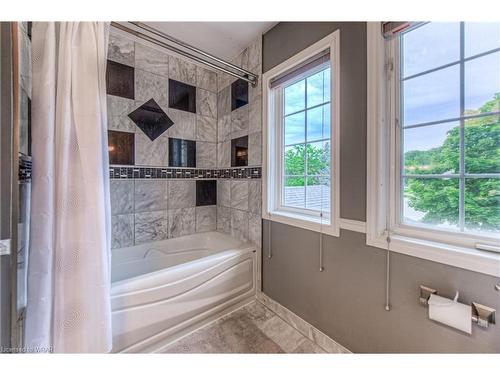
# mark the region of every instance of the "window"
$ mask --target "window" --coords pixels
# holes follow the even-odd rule
[[[264,137],[266,144],[265,162],[267,170],[264,175],[266,179],[264,217],[309,229],[338,234],[338,155],[338,31],[264,74],[265,93],[264,110],[266,121]]]
[[[288,84],[281,88],[283,101],[281,113],[278,118],[282,132],[281,154],[283,162],[281,186],[281,203],[283,207],[306,209],[312,213],[329,212],[330,208],[330,99],[330,71],[329,64],[325,63],[306,72],[304,78]]]
[[[448,23],[428,23],[399,36],[399,89],[400,103],[396,116],[398,123],[397,146],[399,150],[399,222],[404,225],[427,227],[447,231],[486,235],[500,232],[500,24]]]
[[[500,23],[457,23],[423,23],[411,26],[404,32],[385,42],[382,37],[380,24],[368,23],[368,139],[367,244],[493,275],[500,276],[500,181]]]

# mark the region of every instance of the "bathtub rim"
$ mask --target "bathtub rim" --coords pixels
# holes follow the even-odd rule
[[[152,250],[156,250],[166,254],[173,253],[181,253],[184,251],[192,250],[194,248],[185,246],[180,249],[170,250],[167,248],[177,244],[175,243],[184,244],[198,240],[205,240],[202,242],[217,241],[222,241],[228,243],[223,249],[238,249],[254,245],[249,241],[240,240],[228,234],[215,231],[209,231],[207,232],[200,232],[178,237],[162,239],[158,241],[154,241],[113,249],[111,250],[112,256],[112,267],[113,265],[113,258],[118,259],[118,264],[121,263],[124,256],[128,252],[139,251],[146,252]]]
[[[209,241],[211,236],[217,237],[214,240],[225,240],[229,244],[221,249],[213,249],[217,250],[212,254],[174,265],[157,270],[141,274],[131,277],[111,282],[111,289],[110,291],[112,299],[114,296],[113,291],[114,287],[121,286],[128,282],[132,282],[141,278],[148,277],[153,277],[163,272],[167,269],[175,269],[187,264],[191,264],[205,258],[215,257],[227,251],[237,250],[243,253],[248,251],[257,252],[257,246],[249,241],[245,241],[239,240],[227,234],[214,231],[204,232],[168,239],[116,249],[112,251],[123,253],[135,251],[140,252],[140,251],[147,252],[151,250],[156,250],[166,255],[183,254],[181,253],[194,250],[193,247],[187,247],[180,249],[165,251],[161,250],[161,245],[170,242],[171,246],[176,243],[199,239],[204,237]],[[113,254],[112,252],[111,273],[115,265],[122,265],[136,261],[137,259],[120,260],[115,264],[113,261]]]

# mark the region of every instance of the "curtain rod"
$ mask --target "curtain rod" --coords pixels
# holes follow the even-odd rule
[[[210,54],[197,48],[172,37],[162,32],[141,23],[135,22],[130,22],[130,24],[147,31],[161,38],[177,44],[184,48],[188,49],[229,67],[242,73],[237,73],[233,71],[185,51],[169,44],[160,39],[151,36],[117,22],[111,22],[111,26],[115,28],[133,35],[139,38],[167,49],[212,68],[241,79],[248,82],[255,87],[258,79],[258,75],[243,69],[233,64],[229,63]]]

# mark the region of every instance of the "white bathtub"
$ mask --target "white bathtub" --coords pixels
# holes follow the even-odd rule
[[[120,249],[113,250],[111,300],[112,306],[113,352],[147,352],[160,350],[164,345],[197,326],[212,319],[234,306],[245,302],[254,295],[255,247],[218,232],[208,232]]]

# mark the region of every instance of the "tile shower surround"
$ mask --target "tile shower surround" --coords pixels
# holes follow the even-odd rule
[[[108,130],[133,134],[135,146],[134,165],[161,167],[165,166],[178,167],[216,168],[217,82],[217,74],[200,66],[112,33],[109,41],[107,78]],[[175,163],[169,152],[173,151],[169,146],[169,140],[176,138],[187,144],[197,144],[192,149],[195,155],[190,157],[189,163]],[[148,103],[154,103],[155,111],[147,111],[146,116],[138,116],[140,108]],[[146,128],[147,136],[140,126],[144,129],[147,124],[139,123],[141,119],[150,121],[156,119],[155,129]],[[176,159],[184,160],[184,156]],[[156,129],[163,125],[162,129]],[[122,158],[128,160],[133,158]]]
[[[260,179],[237,179],[201,180],[173,179],[169,180],[157,179],[111,179],[112,234],[112,248],[117,248],[207,231],[212,231],[216,230],[233,235],[239,239],[249,240],[259,246],[261,242],[260,235],[261,183]],[[217,203],[209,206],[197,196],[197,184],[213,180],[217,187],[208,193],[216,193],[216,199],[210,199],[210,203]]]
[[[117,248],[191,234],[202,231],[216,230],[216,206],[196,206],[196,180],[135,180],[111,180],[112,234],[112,248]],[[199,218],[197,231],[197,217]]]
[[[260,83],[255,87],[247,85],[233,77],[225,74],[218,74],[218,86],[217,115],[218,113],[217,131],[218,167],[229,169],[232,164],[232,144],[237,144],[237,139],[244,138],[247,149],[247,166],[261,166],[261,87]],[[261,247],[261,179],[220,178],[217,182],[217,230],[231,235],[239,239],[248,240]],[[254,42],[231,61],[240,67],[261,74],[261,39],[257,38]],[[257,284],[260,284],[260,269],[257,269]],[[257,259],[257,267],[260,268],[260,259]],[[239,98],[234,98],[233,94],[237,94]]]
[[[260,88],[248,87],[248,102],[232,111],[231,84],[237,80],[228,75],[215,73],[187,61],[132,41],[126,38],[111,34],[110,39],[108,59],[135,68],[135,100],[108,95],[108,129],[132,133],[135,137],[135,165],[114,165],[110,167],[112,200],[113,248],[117,248],[205,231],[218,230],[260,245],[261,220],[260,216],[261,198],[260,189],[261,165],[261,103]],[[127,115],[150,99],[154,99],[175,124],[153,142],[137,128]],[[168,168],[168,138],[178,138],[196,142],[196,168]],[[196,114],[169,108],[169,79],[196,87]],[[261,74],[260,37],[231,62]],[[217,181],[217,205],[196,206],[196,184],[199,179]],[[231,139],[248,136],[248,167],[231,168]]]

